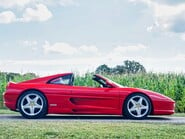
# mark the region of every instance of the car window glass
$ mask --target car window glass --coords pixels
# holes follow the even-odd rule
[[[65,76],[59,77],[50,81],[51,84],[60,84],[69,85],[71,80],[71,75],[67,75]]]

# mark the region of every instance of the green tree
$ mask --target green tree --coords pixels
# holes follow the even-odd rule
[[[124,66],[122,65],[117,65],[116,67],[112,68],[111,73],[114,74],[121,74],[126,73],[126,70]]]
[[[124,63],[124,66],[126,73],[134,73],[132,74],[139,73],[146,73],[146,70],[143,65],[142,66],[139,62],[126,60],[127,61],[122,62]]]
[[[95,72],[96,73],[104,73],[109,74],[111,70],[111,68],[109,68],[106,64],[102,64],[104,65],[100,65],[99,68],[98,66]]]
[[[95,72],[98,73],[114,74],[128,74],[133,73],[131,74],[142,73],[146,73],[146,70],[143,65],[142,66],[139,62],[126,60],[126,61],[123,62],[123,65],[118,65],[112,68],[111,68],[104,64],[99,66],[99,68],[98,66]]]

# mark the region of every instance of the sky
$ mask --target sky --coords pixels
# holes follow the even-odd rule
[[[185,1],[181,0],[93,0],[0,0],[0,71],[15,72],[24,73],[29,72],[33,72],[40,75],[46,75],[65,72],[71,72],[84,73],[88,71],[94,71],[100,64],[106,64],[111,67],[123,64],[123,60],[134,60],[139,62],[145,67],[147,71],[168,73],[166,72],[185,72]]]

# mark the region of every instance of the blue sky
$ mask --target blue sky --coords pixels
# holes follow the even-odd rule
[[[3,71],[26,73],[24,72],[34,72],[41,75],[72,71],[83,73],[87,71],[92,71],[98,66],[102,64],[106,64],[110,66],[114,66],[121,63],[125,60],[133,60],[138,61],[146,67],[147,71],[160,72],[185,72],[185,3],[181,0],[100,0],[42,0],[0,0],[0,70]]]

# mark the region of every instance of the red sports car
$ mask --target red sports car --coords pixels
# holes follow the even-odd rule
[[[123,115],[128,118],[135,119],[142,119],[150,115],[169,115],[174,113],[175,102],[171,99],[163,95],[152,91],[136,88],[125,87],[118,84],[102,76],[98,75],[93,75],[92,80],[96,81],[100,85],[97,87],[73,86],[74,78],[73,73],[65,73],[44,77],[38,78],[18,83],[14,83],[10,82],[7,86],[6,91],[4,94],[4,102],[5,106],[14,111],[19,111],[23,117],[28,118],[40,118],[48,114],[83,114],[110,115]]]

